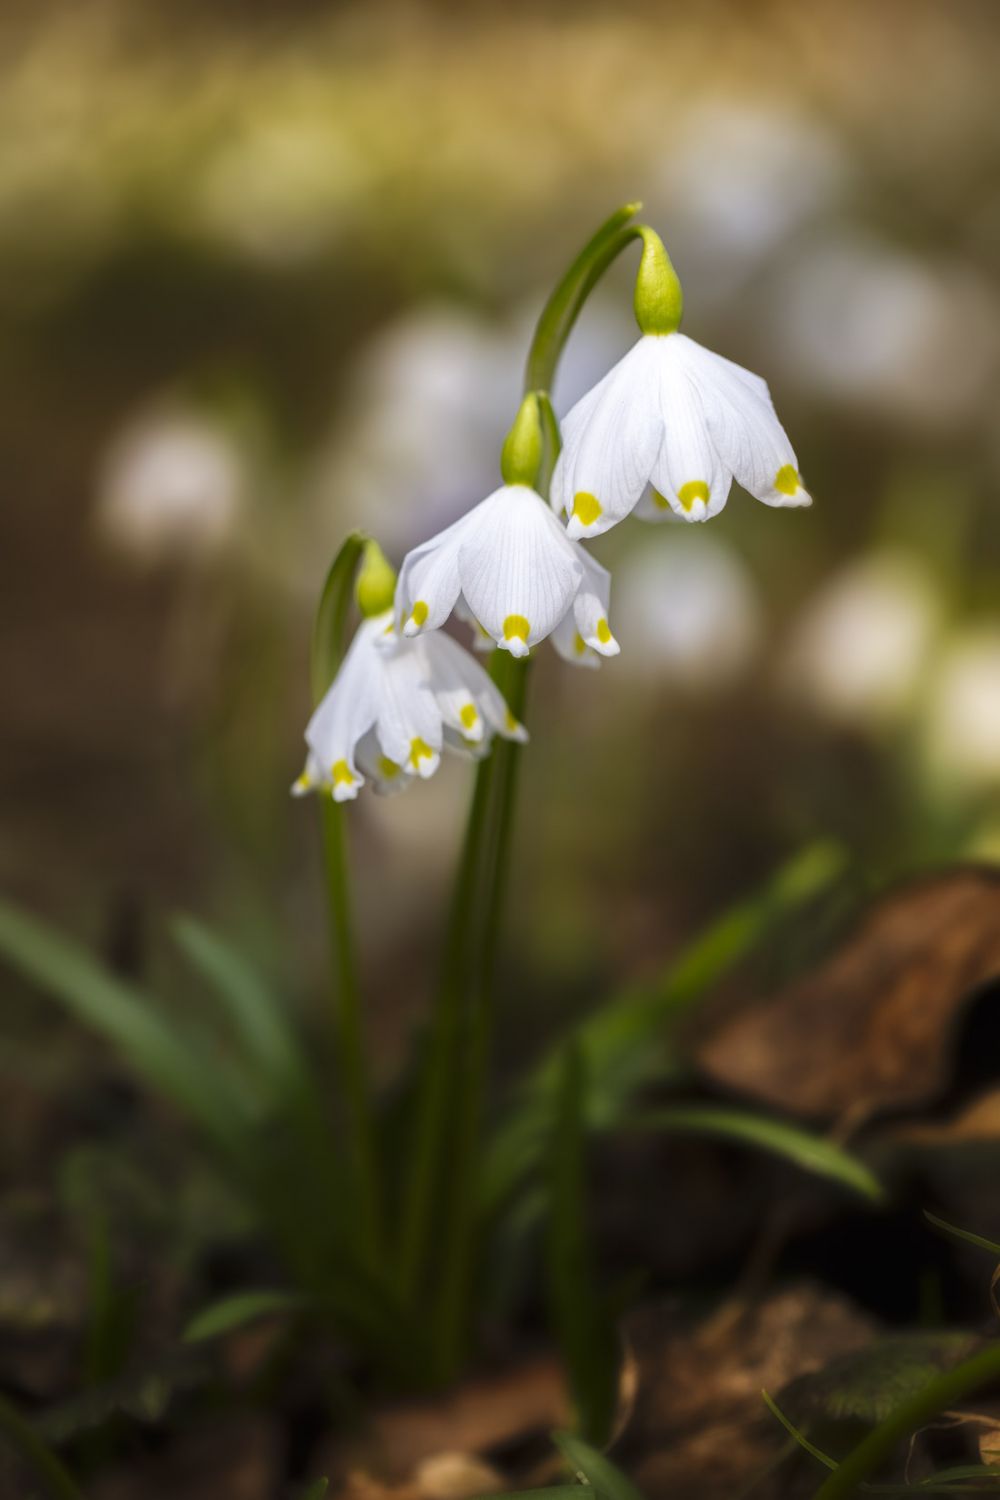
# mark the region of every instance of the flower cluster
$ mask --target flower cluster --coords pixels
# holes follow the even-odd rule
[[[553,458],[547,392],[527,394],[503,450],[502,486],[453,524],[407,554],[394,590],[361,625],[342,668],[307,729],[308,761],[295,791],[325,785],[338,800],[354,797],[366,778],[385,792],[434,773],[443,747],[484,754],[495,734],[525,738],[487,673],[441,629],[453,613],[473,625],[477,645],[496,646],[520,658],[548,636],[563,658],[589,666],[620,651],[609,621],[610,577],[580,543],[607,531],[633,512],[645,519],[709,520],[723,509],[733,480],[769,507],[810,505],[793,450],[762,379],[680,334],[681,287],[660,239],[641,225],[631,232],[644,240],[634,302],[641,337],[623,358],[565,417],[548,502],[539,490],[545,445]]]

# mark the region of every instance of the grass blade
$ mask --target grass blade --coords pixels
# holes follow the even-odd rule
[[[31,1426],[4,1397],[0,1395],[0,1431],[41,1481],[52,1500],[84,1500],[83,1494],[62,1462],[41,1439]]]
[[[290,1293],[277,1290],[258,1290],[238,1293],[216,1301],[200,1311],[189,1323],[183,1334],[183,1342],[192,1343],[215,1338],[270,1315],[296,1312],[304,1306],[303,1299]]]
[[[929,1211],[925,1210],[924,1217],[927,1221],[953,1238],[963,1241],[992,1254],[995,1258],[1000,1259],[1000,1245],[995,1242],[973,1232],[955,1226],[940,1218]]]
[[[824,892],[844,870],[845,856],[838,846],[823,841],[809,846],[779,870],[765,888],[733,907],[699,936],[668,966],[658,982],[620,991],[578,1026],[574,1034],[581,1047],[588,1072],[587,1120],[594,1128],[617,1123],[642,1086],[670,1071],[668,1041],[670,1030],[731,969],[746,958],[788,914]],[[487,1211],[495,1211],[536,1163],[542,1150],[560,1071],[564,1040],[538,1067],[493,1141],[484,1169],[482,1190]]]
[[[762,1389],[761,1395],[769,1410],[800,1447],[812,1457],[831,1470],[836,1469],[838,1462],[809,1441],[803,1433],[788,1418],[766,1390]]]
[[[626,1128],[649,1131],[712,1136],[766,1151],[790,1161],[804,1170],[833,1180],[873,1202],[881,1201],[885,1193],[877,1178],[861,1161],[839,1146],[787,1122],[747,1111],[711,1106],[667,1106],[641,1114],[626,1122]]]
[[[246,1119],[234,1096],[225,1088],[219,1071],[194,1045],[182,1041],[145,994],[112,976],[81,946],[38,919],[5,902],[0,902],[0,952],[23,976],[60,1001],[73,1015],[114,1043],[123,1057],[152,1084],[206,1130],[225,1150],[240,1160]]]
[[[610,1500],[643,1500],[641,1493],[611,1461],[581,1438],[566,1432],[553,1433],[553,1438],[565,1458],[576,1472],[582,1475],[586,1482]]]

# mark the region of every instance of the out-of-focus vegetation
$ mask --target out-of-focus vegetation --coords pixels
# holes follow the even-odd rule
[[[125,987],[82,1028],[4,971],[0,1063],[9,1128],[0,1135],[0,1386],[111,1500],[224,1473],[233,1451],[248,1454],[249,1496],[317,1471],[327,1427],[349,1432],[356,1398],[334,1339],[299,1362],[255,1332],[258,1316],[294,1323],[329,1267],[330,1205],[297,1237],[301,1205],[322,1177],[303,1150],[283,1201],[262,1155],[248,1187],[186,1137],[184,1053],[167,1088],[136,1043],[129,996],[157,994],[153,1025],[233,1072],[205,1104],[224,1137],[228,1087],[257,1131],[274,1103],[174,941],[176,909],[204,916],[274,993],[324,1108],[325,927],[315,819],[286,795],[301,761],[311,615],[330,559],[351,526],[374,532],[394,559],[492,489],[533,319],[567,255],[613,204],[641,196],[684,281],[687,333],[766,376],[816,502],[810,513],[768,512],[738,492],[708,529],[624,523],[593,549],[613,570],[618,660],[581,674],[539,651],[501,975],[501,1091],[515,1102],[481,1190],[491,1213],[539,1155],[539,1130],[561,1097],[561,1155],[541,1170],[570,1213],[540,1247],[532,1195],[495,1250],[485,1350],[506,1357],[543,1322],[521,1275],[528,1244],[571,1298],[582,1261],[599,1257],[611,1292],[589,1331],[565,1299],[554,1318],[589,1370],[613,1314],[634,1300],[637,1263],[654,1293],[683,1282],[688,1318],[743,1269],[750,1292],[746,1338],[770,1390],[868,1346],[874,1314],[930,1329],[979,1305],[980,1266],[954,1289],[923,1239],[902,1273],[888,1269],[910,1231],[888,1211],[874,1231],[810,1198],[774,1209],[786,1179],[734,1174],[717,1144],[648,1145],[641,1124],[718,1133],[764,1108],[790,1116],[766,1144],[814,1170],[929,1193],[948,1219],[1000,1236],[986,1189],[992,1115],[936,1077],[907,1095],[906,1016],[921,1011],[920,1046],[950,1060],[953,1016],[992,972],[990,883],[881,930],[844,980],[821,973],[784,1073],[816,1081],[811,1102],[758,1060],[780,1054],[801,994],[714,1037],[685,1037],[673,1070],[673,1001],[709,991],[739,939],[771,872],[817,837],[836,841],[850,874],[819,912],[780,929],[754,982],[765,993],[813,962],[869,891],[931,863],[1000,856],[1000,198],[1000,125],[994,103],[1000,22],[989,0],[689,5],[150,4],[49,2],[0,14],[0,676],[3,893],[48,915],[100,954],[91,980]],[[469,791],[468,769],[455,762],[399,800],[361,802],[350,819],[366,1000],[390,1131],[413,1029],[425,1012],[441,910]],[[561,414],[631,342],[629,266],[604,283],[572,338],[555,399]],[[696,1384],[733,1357],[711,1320],[635,1353],[645,1392]],[[282,1281],[284,1300],[229,1310],[236,1368],[220,1372],[179,1335],[218,1296]],[[633,1136],[598,1147],[597,1249],[575,1242],[578,1132],[628,1120]],[[789,1215],[797,1225],[786,1264],[840,1290],[754,1295]],[[656,1409],[647,1432],[673,1433],[673,1457],[639,1453],[662,1483],[685,1482],[685,1415]],[[835,1149],[861,1119],[927,1107],[932,1115],[874,1136],[863,1167]],[[726,1096],[625,1115],[639,1089],[694,1080]],[[218,1402],[223,1460],[169,1445]],[[855,1033],[824,1031],[825,1072],[806,1044],[845,995],[862,996]],[[734,1453],[746,1478],[769,1442],[733,1404]],[[829,1393],[810,1389],[787,1409],[796,1428],[833,1421]],[[660,1148],[681,1213],[651,1210],[650,1152]],[[989,1046],[955,1045],[956,1075],[983,1086]],[[720,950],[683,944],[739,898]],[[576,1035],[591,1114],[576,1112],[565,1035]],[[920,994],[856,976],[933,972]],[[20,967],[38,976],[54,956],[42,937]],[[660,977],[680,951],[694,955],[673,988]],[[832,1304],[845,1288],[866,1306],[864,1316]],[[549,1425],[566,1418],[543,1379]],[[316,1118],[295,1120],[314,1147]]]

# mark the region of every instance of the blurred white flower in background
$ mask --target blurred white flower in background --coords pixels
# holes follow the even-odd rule
[[[932,678],[926,704],[924,743],[928,769],[947,791],[973,792],[1000,785],[1000,620],[959,634],[942,654]]]
[[[797,110],[773,109],[758,103],[711,100],[688,113],[681,131],[658,161],[660,182],[647,197],[646,214],[669,225],[672,250],[690,300],[693,293],[706,306],[735,290],[794,233],[840,199],[847,174],[846,156],[839,142],[821,123]]]
[[[491,322],[478,313],[450,306],[417,309],[379,332],[361,354],[348,381],[345,406],[314,469],[309,485],[317,523],[317,533],[332,552],[347,526],[360,525],[378,537],[385,549],[400,556],[429,535],[444,528],[497,487],[501,446],[520,401],[524,361],[534,323],[546,295],[540,292],[531,305],[505,323]],[[567,346],[556,387],[562,401],[571,403],[598,378],[632,338],[630,308],[614,309],[592,299]]]
[[[888,549],[868,554],[839,571],[809,603],[795,625],[780,672],[782,688],[806,706],[843,727],[878,731],[893,726],[913,706],[941,627],[942,607],[934,578],[926,567],[907,553]]]
[[[792,377],[821,396],[864,408],[865,412],[947,428],[981,409],[1000,353],[1000,303],[989,285],[975,272],[958,264],[934,266],[864,235],[840,232],[804,247],[773,284],[771,317],[778,319],[783,333],[774,351]]]
[[[103,540],[141,566],[217,555],[234,538],[248,494],[248,477],[244,454],[228,428],[200,413],[180,407],[164,406],[147,411],[129,422],[112,441],[98,475],[94,522]]]
[[[732,549],[702,532],[694,534],[679,524],[666,535],[657,535],[623,558],[615,569],[617,631],[625,646],[617,671],[669,680],[692,690],[708,692],[724,689],[754,660],[763,636],[763,607],[751,573]]]

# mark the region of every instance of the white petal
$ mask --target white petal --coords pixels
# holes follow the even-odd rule
[[[746,490],[770,506],[804,506],[812,502],[800,479],[796,455],[776,415],[766,384],[753,374],[678,334],[671,336],[678,340],[684,363],[700,397],[709,434],[723,464]]]
[[[380,627],[377,621],[365,620],[359,627],[335,680],[310,719],[305,735],[308,747],[322,771],[323,782],[331,784],[334,798],[338,801],[353,799],[364,780],[355,760],[355,747],[374,722],[378,711],[381,665],[386,653],[376,652],[373,641]]]
[[[356,751],[357,763],[377,794],[384,796],[395,795],[407,789],[413,778],[411,773],[403,766],[388,759],[382,752],[375,731],[369,731],[358,744]]]
[[[552,645],[562,658],[573,665],[594,669],[600,665],[600,658],[584,641],[577,628],[572,606],[551,635]]]
[[[650,484],[644,492],[632,513],[636,518],[648,522],[682,524],[681,519],[661,493]]]
[[[600,535],[629,514],[638,501],[649,478],[663,435],[663,421],[659,404],[658,375],[663,340],[643,336],[584,400],[567,417],[563,432],[563,448],[553,480],[553,503],[555,510],[564,509],[569,517],[567,532],[571,538]]]
[[[722,462],[708,429],[700,396],[687,371],[682,346],[676,343],[676,334],[662,339],[664,355],[660,368],[660,400],[665,426],[664,440],[652,471],[653,505],[660,499],[666,502],[679,518],[688,521],[704,521],[717,514],[725,505],[732,477]]]
[[[495,648],[494,640],[478,621],[469,607],[463,595],[460,594],[455,606],[454,614],[469,626],[472,632],[472,643],[475,651],[482,654],[491,653]]]
[[[582,577],[582,568],[574,550],[551,510],[537,493],[523,486],[505,486],[476,509],[476,524],[465,531],[460,552],[461,590],[472,612],[497,643],[518,657],[526,655],[530,646],[548,636],[565,613]]]
[[[618,655],[621,648],[611,632],[609,624],[610,574],[580,547],[579,552],[583,563],[584,579],[574,601],[572,612],[577,632],[588,648],[604,657]]]
[[[407,554],[401,568],[395,595],[395,617],[397,629],[410,637],[424,628],[431,629],[439,628],[450,615],[459,594],[458,558],[460,541],[466,527],[473,522],[480,508],[478,506],[450,526]]]
[[[426,683],[423,659],[416,647],[403,641],[399,651],[391,655],[382,652],[379,658],[383,665],[375,730],[380,748],[388,760],[423,778],[430,777],[438,767],[443,736],[441,714]]]
[[[522,741],[527,740],[527,733],[510,712],[503,696],[487,672],[454,640],[442,632],[434,632],[421,642],[427,666],[427,682],[434,695],[446,727],[452,729],[467,744],[487,743],[495,732],[507,738]]]

